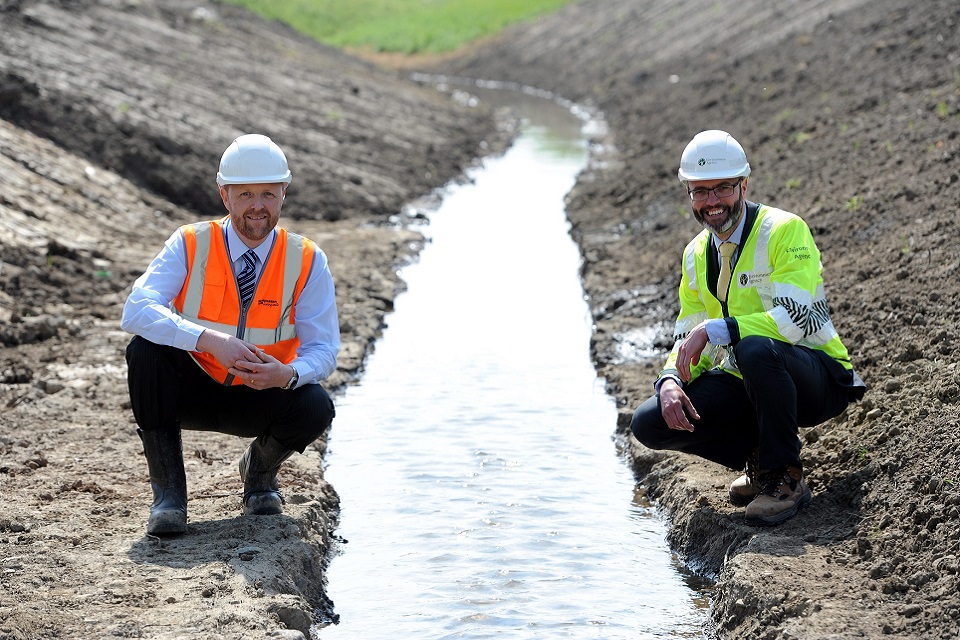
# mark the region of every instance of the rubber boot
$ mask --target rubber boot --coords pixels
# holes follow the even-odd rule
[[[187,529],[187,491],[181,439],[179,429],[145,431],[138,429],[148,465],[150,480],[154,496],[147,527],[147,535],[167,535],[185,533]]]
[[[240,476],[244,480],[243,511],[244,515],[274,515],[283,513],[283,499],[279,491],[278,471],[282,463],[295,452],[287,448],[270,435],[259,437],[253,441],[239,461]]]

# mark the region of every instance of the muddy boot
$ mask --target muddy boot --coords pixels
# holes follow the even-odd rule
[[[745,509],[746,520],[749,524],[762,525],[775,525],[783,522],[792,517],[802,508],[810,503],[812,496],[804,480],[801,467],[788,467],[784,470],[761,472],[759,480],[761,492]]]
[[[154,496],[147,527],[147,535],[165,535],[185,533],[187,529],[187,493],[180,429],[143,431],[138,429],[147,461],[151,485]]]
[[[760,492],[760,488],[757,476],[759,472],[759,453],[758,449],[754,449],[749,455],[746,464],[745,473],[731,483],[728,495],[730,504],[741,507],[748,505]]]
[[[240,476],[244,480],[243,511],[244,515],[269,515],[283,513],[283,499],[279,491],[279,484],[277,474],[281,464],[295,452],[280,443],[271,436],[261,436],[254,440],[239,461]]]

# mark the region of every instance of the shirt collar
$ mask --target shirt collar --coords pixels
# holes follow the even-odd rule
[[[228,217],[224,229],[225,237],[229,251],[230,258],[232,262],[236,262],[249,248],[241,239],[232,225],[232,221]],[[271,250],[277,234],[276,228],[274,228],[268,237],[259,245],[253,249],[260,261],[260,264],[265,264]]]

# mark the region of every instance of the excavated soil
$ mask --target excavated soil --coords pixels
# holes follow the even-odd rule
[[[400,286],[395,269],[423,243],[420,234],[390,222],[404,217],[404,205],[458,176],[479,156],[504,146],[510,131],[501,132],[489,113],[456,105],[450,98],[230,7],[171,1],[0,2],[0,316],[0,638],[260,638],[282,629],[294,638],[336,615],[325,595],[324,576],[339,512],[337,493],[323,480],[324,441],[288,462],[281,473],[287,502],[284,516],[240,518],[241,485],[236,464],[245,441],[209,433],[184,433],[190,534],[166,540],[144,536],[150,489],[127,395],[123,350],[130,337],[119,329],[120,313],[128,288],[179,223],[222,216],[214,178],[221,152],[241,132],[266,132],[285,149],[294,174],[283,215],[286,225],[315,239],[327,253],[336,279],[343,345],[338,369],[327,385],[334,394],[356,378]]]
[[[960,202],[960,9],[955,0],[854,0],[662,2],[651,0],[583,0],[552,16],[518,27],[455,58],[417,64],[421,70],[530,84],[602,110],[610,129],[567,202],[596,326],[592,354],[621,408],[620,425],[610,425],[647,491],[671,517],[670,543],[692,566],[717,579],[712,617],[721,638],[960,638],[960,414],[957,218]],[[287,225],[316,239],[328,253],[337,283],[345,350],[329,387],[335,393],[355,380],[400,287],[395,266],[414,255],[422,239],[404,215],[404,205],[456,177],[477,157],[500,150],[511,133],[488,110],[468,107],[382,67],[321,47],[285,28],[224,5],[170,0],[0,1],[0,564],[0,639],[134,637],[157,638],[294,638],[337,614],[325,594],[323,574],[336,534],[338,497],[323,479],[323,441],[281,471],[288,505],[284,516],[240,518],[239,438],[185,433],[191,533],[165,540],[143,535],[150,489],[126,394],[120,309],[129,285],[178,223],[220,215],[213,179],[219,154],[234,136],[249,131],[267,132],[287,150],[295,178],[284,214]],[[633,407],[647,396],[670,340],[681,248],[697,230],[675,176],[679,153],[690,137],[706,127],[731,131],[751,155],[751,198],[802,214],[816,233],[835,322],[870,391],[835,420],[801,433],[814,503],[790,522],[772,529],[750,528],[723,497],[734,472],[682,455],[647,452],[624,432]]]
[[[449,68],[450,73],[501,79],[544,87],[603,110],[612,130],[604,162],[581,178],[567,206],[584,257],[583,276],[597,327],[592,348],[598,369],[622,407],[618,432],[643,485],[673,518],[670,542],[693,565],[718,578],[712,616],[724,638],[960,638],[960,457],[960,368],[960,327],[957,238],[960,185],[960,5],[954,0],[902,0],[778,2],[743,0],[708,4],[588,0],[535,24],[519,28]],[[725,503],[726,486],[736,473],[685,455],[649,452],[626,435],[633,408],[650,394],[676,317],[680,251],[697,230],[676,175],[681,149],[696,132],[713,127],[728,130],[745,146],[753,168],[750,198],[801,214],[815,231],[834,319],[869,390],[865,398],[836,419],[803,432],[803,456],[814,498],[811,507],[781,527],[767,530],[746,526],[741,511]]]

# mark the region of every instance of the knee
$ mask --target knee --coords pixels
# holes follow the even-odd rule
[[[319,385],[312,385],[317,387],[320,391],[320,397],[317,398],[317,415],[321,435],[328,430],[336,413],[334,404],[332,399],[323,387]]]
[[[155,343],[138,335],[132,338],[125,349],[125,358],[129,368],[144,372],[159,367],[172,366],[176,367],[181,365],[181,358],[188,358],[187,352],[173,347]]]
[[[128,364],[138,361],[144,361],[155,356],[157,352],[159,345],[156,344],[136,334],[128,344],[125,351],[125,357]]]
[[[735,345],[734,350],[737,365],[743,375],[748,376],[756,364],[769,364],[772,358],[777,358],[777,352],[773,344],[773,339],[762,336],[746,336]]]
[[[302,452],[310,444],[325,434],[328,430],[335,415],[335,405],[326,390],[319,384],[306,385],[298,391],[304,395],[301,405],[305,410],[300,414],[302,417],[296,430],[296,436],[292,437],[291,448]]]
[[[632,434],[641,444],[650,449],[658,450],[664,448],[665,439],[663,434],[665,426],[660,409],[658,397],[653,396],[639,406],[633,416],[630,426]]]

